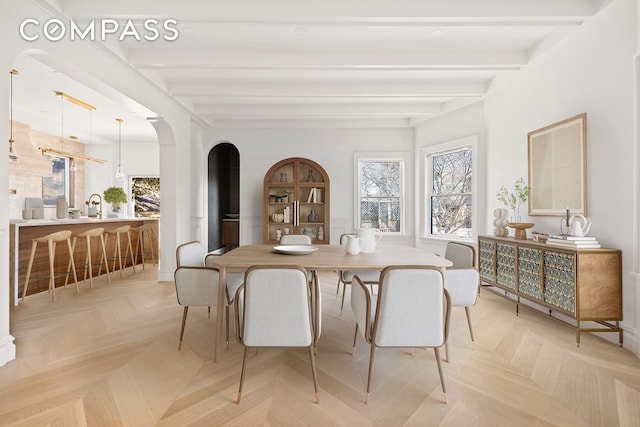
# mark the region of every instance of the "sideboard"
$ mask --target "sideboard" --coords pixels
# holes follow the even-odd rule
[[[622,292],[621,251],[614,249],[576,249],[560,247],[528,240],[487,236],[478,237],[479,259],[478,263],[481,282],[499,289],[498,294],[516,302],[516,315],[520,306],[531,308],[540,307],[537,311],[546,314],[553,319],[562,321],[576,329],[576,343],[579,347],[581,332],[618,332],[620,345],[623,343],[623,331],[618,323],[622,320]],[[585,327],[581,322],[594,322],[601,326]],[[523,299],[536,304],[523,304]],[[554,313],[564,315],[554,317]]]

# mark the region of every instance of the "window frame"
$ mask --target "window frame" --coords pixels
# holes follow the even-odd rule
[[[453,241],[474,242],[478,235],[478,182],[479,178],[478,171],[478,136],[472,135],[443,143],[427,147],[421,149],[421,166],[423,173],[422,185],[425,187],[422,193],[420,220],[420,238]],[[432,157],[437,155],[464,149],[465,148],[471,149],[471,171],[472,175],[471,194],[471,228],[469,237],[464,237],[449,235],[431,234],[431,206],[430,202],[433,191],[433,167]]]
[[[354,170],[355,174],[354,185],[354,189],[353,224],[354,228],[360,228],[360,214],[361,196],[360,192],[361,178],[361,164],[367,162],[399,162],[401,171],[400,186],[400,212],[399,216],[400,220],[400,231],[393,231],[385,232],[385,234],[396,236],[403,236],[407,234],[407,220],[408,216],[406,211],[407,207],[407,174],[410,169],[411,154],[407,152],[356,152],[354,155]]]

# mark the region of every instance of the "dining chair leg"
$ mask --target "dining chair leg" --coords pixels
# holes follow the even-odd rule
[[[437,364],[440,379],[443,392],[443,395],[444,403],[447,404],[447,395],[446,390],[443,373],[442,370],[441,362],[439,350],[438,348],[434,347],[435,356]]]
[[[343,288],[342,299],[341,304],[340,317],[342,316],[344,304],[346,291],[346,283],[343,283]]]
[[[450,361],[449,356],[449,352],[448,341],[445,341],[444,345],[445,351],[445,362],[449,363]]]
[[[248,351],[248,347],[245,346],[244,350],[242,366],[241,371],[241,375],[240,380],[239,389],[236,402],[238,405],[240,402],[241,396],[244,378],[245,373],[246,363]]]
[[[365,404],[368,404],[368,401],[370,393],[370,387],[371,383],[374,360],[376,346],[375,345],[371,345],[370,358],[368,375],[367,388],[365,399]]]
[[[475,341],[473,333],[472,325],[470,317],[470,307],[465,307],[465,311],[469,328],[469,331],[472,343],[473,348],[475,349]]]
[[[341,281],[340,272],[338,272],[338,278],[336,292],[336,301],[337,299],[339,294],[340,286]]]
[[[229,305],[226,305],[225,308],[225,312],[226,332],[226,350],[230,349],[229,348],[229,328],[230,330],[229,321]]]
[[[183,316],[181,329],[179,343],[178,349],[180,350],[182,345],[183,337],[186,321],[188,310],[189,306],[185,306],[183,312]]]
[[[315,394],[316,400],[316,404],[319,404],[319,394],[318,390],[317,381],[316,369],[314,352],[312,348],[313,347],[315,346],[315,339],[313,344],[309,347],[309,350],[310,360],[311,366],[313,379]]]
[[[208,319],[212,318],[210,316],[211,310],[211,306],[208,306]]]
[[[356,323],[354,336],[352,348],[352,357],[355,353],[356,343],[358,331],[359,326],[358,323]]]

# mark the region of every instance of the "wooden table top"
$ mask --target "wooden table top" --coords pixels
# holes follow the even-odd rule
[[[449,267],[453,264],[445,258],[418,248],[403,246],[378,246],[375,253],[352,255],[346,254],[344,246],[336,245],[318,245],[318,250],[312,253],[303,255],[290,255],[282,254],[274,250],[272,245],[247,245],[232,250],[219,257],[215,257],[214,264],[220,268],[239,269],[246,269],[254,265],[293,265],[315,270],[381,270],[388,265],[425,265],[439,267]]]

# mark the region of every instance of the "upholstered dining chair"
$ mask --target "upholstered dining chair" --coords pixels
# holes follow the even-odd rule
[[[181,349],[189,306],[204,306],[208,307],[208,315],[210,319],[211,306],[217,305],[218,295],[219,277],[217,269],[204,266],[204,259],[202,247],[200,243],[196,241],[192,241],[178,246],[176,250],[177,267],[174,273],[175,284],[178,303],[184,307],[178,350]]]
[[[308,347],[316,400],[319,403],[314,351],[315,336],[311,294],[319,289],[310,289],[306,271],[303,267],[283,266],[253,266],[246,271],[243,285],[237,291],[234,300],[237,338],[245,346],[237,401],[240,402],[247,362],[248,351],[249,347]]]
[[[336,299],[340,289],[341,282],[343,286],[340,314],[342,316],[347,285],[351,285],[355,275],[358,275],[362,282],[369,285],[377,285],[379,281],[380,275],[380,271],[360,270],[340,270],[338,273],[338,277],[336,293]],[[342,245],[346,244],[347,236],[350,235],[355,235],[355,233],[343,233],[339,239],[339,244]]]
[[[229,312],[229,308],[233,305],[235,294],[237,290],[243,282],[244,278],[244,273],[238,272],[228,272],[227,270],[225,282],[225,296],[226,300],[225,309],[226,335],[226,341],[225,348],[229,349],[229,331],[230,325]],[[205,266],[216,268],[213,263],[215,258],[224,254],[231,249],[223,248],[207,253],[205,257]]]
[[[475,248],[472,246],[467,244],[456,242],[448,242],[445,249],[444,257],[453,263],[452,268],[471,268],[476,266],[476,259]]]
[[[280,245],[311,245],[312,241],[311,237],[305,234],[288,234],[282,236],[280,240]]]
[[[368,402],[371,386],[375,352],[377,347],[422,348],[433,348],[437,365],[445,403],[447,403],[446,391],[440,357],[439,348],[446,342],[448,334],[451,302],[448,293],[444,287],[443,273],[435,267],[421,266],[388,266],[381,272],[378,295],[374,295],[358,276],[355,276],[351,291],[351,305],[356,321],[352,354],[354,354],[358,330],[371,347],[365,403]]]
[[[305,234],[290,234],[286,235],[283,235],[280,240],[280,245],[311,245],[312,241],[311,237]],[[310,283],[317,279],[317,271],[308,271],[308,279]]]
[[[453,268],[446,270],[446,288],[449,293],[452,307],[464,307],[472,343],[475,347],[475,343],[470,315],[470,307],[475,305],[478,296],[479,282],[479,272],[474,268]],[[449,353],[448,344],[445,344],[446,361],[449,362]]]

